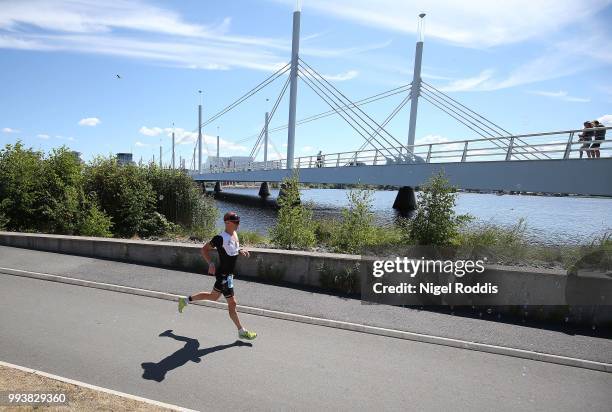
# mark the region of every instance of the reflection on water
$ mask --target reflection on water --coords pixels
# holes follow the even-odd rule
[[[540,243],[555,244],[587,243],[608,231],[612,231],[612,199],[577,197],[557,197],[508,195],[500,196],[492,194],[458,193],[455,211],[460,214],[468,213],[475,217],[475,224],[488,223],[506,227],[515,225],[521,218],[525,219],[527,226],[527,237]],[[343,207],[347,206],[347,190],[339,189],[307,189],[301,191],[302,202],[312,202],[315,218],[339,218]],[[258,232],[264,234],[275,224],[277,211],[271,209],[267,209],[230,202],[217,200],[217,205],[222,213],[234,209],[241,217],[241,229]],[[393,224],[396,214],[392,207],[397,191],[374,191],[372,206],[378,224]],[[225,188],[226,192],[257,196],[259,188],[247,188],[243,189]],[[270,190],[273,197],[278,196],[278,190]],[[220,216],[217,226],[222,227],[223,223]]]

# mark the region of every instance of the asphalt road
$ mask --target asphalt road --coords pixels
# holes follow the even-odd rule
[[[320,410],[482,410],[609,411],[612,403],[612,374],[491,354],[243,314],[243,323],[259,333],[258,339],[250,345],[236,343],[236,331],[224,310],[195,306],[189,306],[183,314],[177,314],[175,302],[1,274],[0,279],[0,360],[125,392],[194,409]]]
[[[287,287],[268,285],[242,279],[235,279],[237,301],[243,305],[311,316],[476,342],[608,363],[612,363],[612,333],[599,328],[575,329],[570,325],[560,327],[537,324],[508,323],[502,315],[482,313],[482,318],[474,318],[414,309],[381,305],[365,305],[356,299],[349,299]],[[0,267],[34,271],[176,294],[190,294],[202,290],[210,290],[214,282],[213,277],[193,273],[77,256],[0,246]]]

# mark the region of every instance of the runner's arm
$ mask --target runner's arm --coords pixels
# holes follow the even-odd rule
[[[214,246],[209,242],[207,242],[203,247],[201,250],[201,253],[204,259],[208,265],[208,273],[211,274],[215,274],[216,269],[209,252],[210,252],[210,250],[214,249]]]

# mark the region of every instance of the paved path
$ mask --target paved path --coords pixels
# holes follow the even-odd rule
[[[362,305],[359,300],[342,298],[330,295],[237,279],[235,283],[238,302],[243,305],[406,331],[565,356],[608,363],[612,363],[612,331],[594,330],[575,330],[569,327],[560,330],[540,328],[521,324],[503,323],[505,319],[483,313],[483,319],[466,317],[420,310],[380,305]],[[215,278],[192,273],[83,257],[0,246],[0,267],[6,267],[47,273],[177,294],[189,294],[203,289],[211,290]]]
[[[0,360],[137,395],[194,409],[218,409],[365,410],[503,410],[608,411],[612,400],[612,374],[479,352],[384,337],[243,314],[243,322],[261,335],[252,345],[237,343],[235,330],[224,310],[195,306],[188,307],[183,315],[178,315],[175,302],[0,274]],[[143,364],[149,365],[143,378]]]

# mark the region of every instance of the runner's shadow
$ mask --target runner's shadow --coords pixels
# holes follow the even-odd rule
[[[140,364],[144,371],[142,377],[148,380],[153,380],[160,382],[164,380],[166,373],[183,365],[190,361],[198,363],[201,362],[201,357],[214,352],[230,348],[243,346],[252,347],[252,344],[236,340],[233,344],[219,345],[203,349],[199,349],[200,345],[199,340],[173,334],[172,330],[168,330],[158,335],[169,337],[179,341],[185,342],[185,346],[157,363],[147,362]]]

